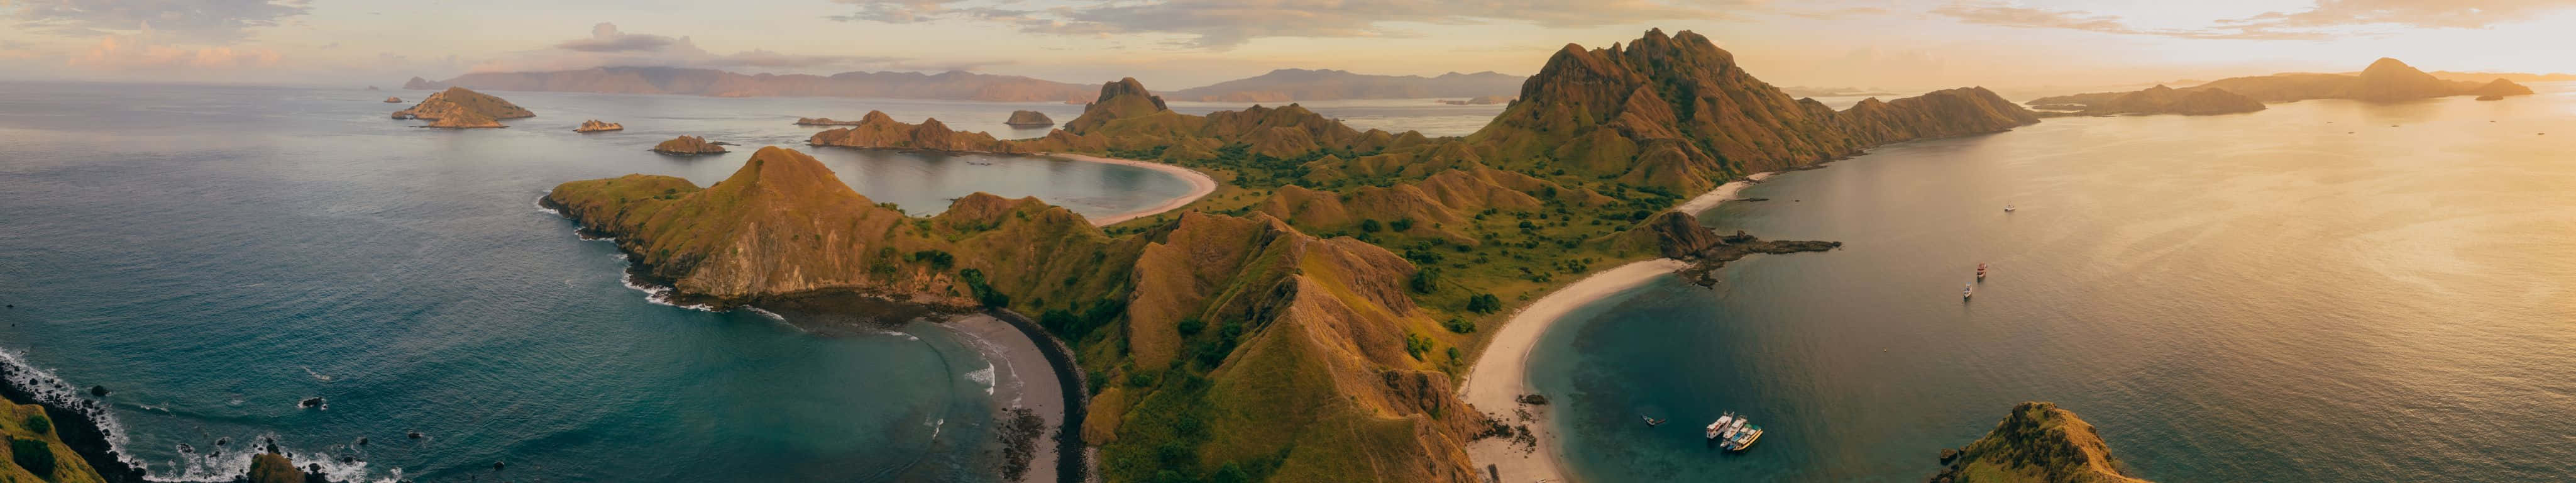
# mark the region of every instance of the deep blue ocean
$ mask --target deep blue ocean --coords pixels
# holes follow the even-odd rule
[[[452,131],[414,128],[385,114],[428,92],[131,85],[29,84],[0,87],[0,304],[0,350],[73,386],[106,385],[124,450],[158,477],[230,478],[246,466],[249,443],[271,436],[300,463],[322,463],[339,478],[552,481],[982,481],[995,479],[989,365],[952,333],[926,324],[819,335],[751,311],[713,313],[654,304],[620,279],[625,263],[608,243],[577,239],[573,224],[534,205],[556,183],[634,173],[670,174],[708,185],[737,170],[752,149],[774,143],[813,153],[864,194],[922,215],[944,210],[949,199],[976,191],[1040,198],[1090,214],[1130,211],[1189,191],[1179,178],[1138,168],[1035,158],[805,148],[799,116],[851,118],[877,108],[911,122],[934,115],[958,127],[1021,137],[998,124],[1012,109],[1038,109],[1069,120],[1080,106],[804,98],[729,98],[496,92],[540,114],[503,129]],[[730,155],[673,158],[645,151],[654,143],[682,133],[742,144]],[[624,123],[626,132],[583,135],[570,130],[590,117]],[[309,397],[325,398],[323,409],[298,408]]]
[[[2055,118],[2006,133],[1899,144],[1817,170],[1784,173],[1739,195],[1770,200],[1729,202],[1704,215],[1705,224],[1771,238],[1844,241],[1836,252],[1754,256],[1728,265],[1713,289],[1668,277],[1587,306],[1551,330],[1532,355],[1533,386],[1559,401],[1553,422],[1578,482],[1919,482],[1938,472],[1937,450],[1965,445],[1994,427],[2016,401],[2053,401],[2092,422],[2133,475],[2161,482],[2576,481],[2576,97],[2563,85],[2534,85],[2544,93],[2489,102],[2460,97],[2386,104],[2314,99],[2236,115]],[[1721,453],[1704,444],[1698,428],[1725,411],[1745,412],[1768,431],[1747,453]],[[1959,297],[1980,262],[1993,268],[1968,302]],[[1641,415],[1688,423],[1645,428]]]

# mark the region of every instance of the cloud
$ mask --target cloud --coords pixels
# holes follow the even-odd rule
[[[163,43],[165,35],[145,23],[137,33],[105,36],[85,51],[69,56],[65,65],[96,70],[134,71],[223,70],[245,68],[268,68],[277,66],[281,56],[273,50],[229,47],[195,47]]]
[[[16,0],[0,2],[19,30],[75,36],[111,35],[148,22],[160,30],[161,35],[179,41],[199,43],[230,43],[247,37],[247,29],[277,25],[289,18],[304,15],[309,11],[306,0]]]
[[[2142,35],[2197,39],[2306,40],[2322,40],[2331,37],[2323,32],[2280,29],[2264,25],[2223,25],[2200,29],[2148,29],[2131,26],[2122,17],[2079,11],[2043,9],[1991,3],[1954,3],[1933,9],[1931,13],[1952,18],[1966,23],[2007,27],[2061,29],[2127,35]]]
[[[987,62],[925,62],[899,57],[794,54],[758,49],[727,54],[717,54],[696,46],[690,38],[623,32],[612,22],[594,25],[590,36],[561,42],[547,48],[511,53],[466,69],[475,72],[549,71],[578,70],[602,67],[672,67],[726,69],[744,68],[799,71],[808,70],[970,70],[997,63]]]
[[[1723,4],[1751,8],[1762,3],[1734,0],[1688,3],[1671,0],[1205,0],[1092,1],[1074,6],[1022,10],[1007,7],[1013,0],[837,0],[859,6],[855,12],[827,17],[833,20],[902,23],[955,19],[1003,23],[1031,33],[1089,36],[1131,33],[1161,33],[1187,36],[1186,45],[1217,50],[1229,49],[1254,39],[1272,37],[1402,37],[1412,35],[1388,24],[1421,23],[1448,25],[1519,23],[1555,28],[1591,27],[1642,22],[1724,18],[1728,13],[1712,5]]]
[[[623,52],[654,51],[662,49],[680,41],[668,36],[623,33],[612,23],[601,23],[594,26],[592,37],[571,40],[555,45],[559,49],[586,52]]]
[[[2576,3],[2568,0],[2317,0],[2311,9],[2298,12],[2272,12],[2242,19],[2220,21],[2222,25],[2274,28],[2293,27],[2297,28],[2360,25],[2389,25],[2431,28],[2481,28],[2533,18],[2546,13],[2576,8]]]

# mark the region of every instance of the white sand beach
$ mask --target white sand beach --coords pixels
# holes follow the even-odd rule
[[[1467,449],[1479,472],[1492,471],[1504,483],[1561,482],[1569,481],[1556,448],[1556,436],[1548,425],[1547,415],[1553,406],[1523,406],[1516,401],[1520,395],[1535,393],[1528,386],[1527,357],[1542,335],[1574,309],[1687,267],[1686,262],[1665,258],[1630,263],[1593,274],[1553,292],[1523,308],[1502,325],[1461,384],[1460,397],[1466,403],[1507,424],[1526,425],[1535,440],[1534,447],[1518,445],[1511,439],[1491,438],[1472,442]],[[1729,182],[1673,208],[1677,211],[1697,215],[1734,198],[1742,190],[1776,173],[1766,172],[1748,176],[1746,181]],[[1522,411],[1531,417],[1524,421]]]
[[[1170,173],[1191,183],[1193,188],[1190,193],[1167,202],[1135,211],[1095,218],[1091,220],[1096,226],[1107,226],[1138,218],[1155,215],[1185,206],[1213,192],[1219,186],[1215,180],[1204,174],[1188,168],[1164,163],[1110,158],[1077,154],[1057,153],[1042,153],[1042,155],[1081,161],[1135,166]]]

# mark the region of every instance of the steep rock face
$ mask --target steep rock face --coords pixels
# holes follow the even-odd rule
[[[496,120],[531,117],[533,113],[498,97],[483,94],[459,87],[452,87],[443,91],[433,94],[414,106],[395,112],[390,116],[394,119],[417,119],[433,121],[427,127],[442,128],[492,128],[505,127]]]
[[[2010,414],[1985,436],[1959,450],[1943,471],[1929,480],[1936,483],[2142,483],[2146,481],[2128,476],[2093,427],[2069,411],[2047,402],[2024,402],[2015,406]]]
[[[1043,113],[1029,110],[1014,110],[1006,120],[1004,124],[1016,127],[1040,127],[1051,126],[1056,123]]]
[[[585,121],[574,130],[577,132],[587,133],[592,132],[615,131],[623,130],[622,124],[605,122],[594,119]]]
[[[952,130],[934,118],[915,124],[902,123],[879,111],[871,111],[850,127],[831,129],[809,136],[808,144],[819,146],[957,151],[1028,152],[1002,142],[983,132],[965,132]]]
[[[2077,114],[2085,115],[2140,114],[2170,114],[2203,115],[2260,111],[2266,108],[2261,101],[2218,88],[2181,90],[2159,85],[2148,89],[2126,93],[2105,93],[2055,97],[2031,101],[2039,105],[2062,104],[2079,104],[2084,106]]]
[[[657,144],[651,151],[667,154],[682,155],[718,154],[729,152],[719,144],[710,142],[701,137],[683,135]]]
[[[1083,99],[1091,92],[1086,86],[1024,77],[981,74],[958,71],[930,74],[906,72],[847,72],[828,76],[804,75],[743,74],[717,70],[664,67],[603,67],[568,71],[470,73],[437,84],[416,78],[405,87],[448,85],[507,91],[545,91],[695,95],[729,97],[781,96],[897,98],[1025,102]]]
[[[1177,91],[1169,94],[1175,99],[1224,102],[1278,102],[1352,99],[1379,99],[1498,96],[1508,98],[1526,78],[1490,72],[1467,74],[1453,72],[1434,77],[1371,75],[1335,70],[1279,69],[1257,76]]]
[[[2036,121],[2028,112],[1979,89],[1924,96],[1922,101],[1872,104],[1858,113],[1837,115],[1820,104],[1798,101],[1739,68],[1728,53],[1688,30],[1671,37],[1656,29],[1629,45],[1589,50],[1569,43],[1523,86],[1519,100],[1467,141],[1491,146],[1504,158],[1539,159],[1636,184],[1665,187],[1680,192],[1704,191],[1719,181],[1744,174],[1794,167],[1854,153],[1865,147],[1920,137],[1997,131]]]

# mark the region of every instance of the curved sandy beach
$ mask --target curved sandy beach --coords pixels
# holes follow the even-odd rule
[[[1552,292],[1522,308],[1503,324],[1474,364],[1458,391],[1462,401],[1507,424],[1525,425],[1535,439],[1534,446],[1517,446],[1511,439],[1491,438],[1471,442],[1466,449],[1480,471],[1500,476],[1500,483],[1568,482],[1547,416],[1551,406],[1522,406],[1517,401],[1518,395],[1534,393],[1528,386],[1527,358],[1541,336],[1576,308],[1667,275],[1687,266],[1684,262],[1667,257],[1630,263],[1595,273]],[[1674,210],[1697,215],[1735,197],[1744,188],[1773,174],[1767,172],[1748,176],[1746,181],[1730,182],[1677,206]]]
[[[1040,153],[1040,155],[1081,161],[1134,166],[1173,174],[1191,183],[1194,189],[1188,194],[1157,205],[1134,211],[1095,218],[1091,220],[1095,226],[1107,226],[1180,208],[1212,193],[1218,186],[1217,182],[1205,174],[1180,166],[1162,163],[1063,153]]]

